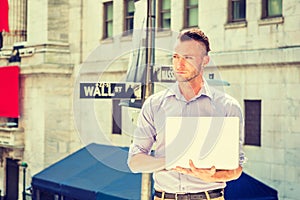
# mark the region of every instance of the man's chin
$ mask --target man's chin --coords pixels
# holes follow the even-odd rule
[[[186,79],[177,79],[177,82],[181,82],[184,83],[189,81]]]
[[[178,77],[175,79],[179,82],[188,82],[192,80],[193,78],[194,80],[194,77],[192,78]]]
[[[182,76],[178,75],[175,76],[175,77],[178,82],[187,82],[188,80],[188,79]]]
[[[184,77],[179,75],[176,76],[176,80],[179,82],[188,82],[198,77],[199,75],[198,73],[197,75],[188,77]]]

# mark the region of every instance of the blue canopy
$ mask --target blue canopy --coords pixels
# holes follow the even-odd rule
[[[243,172],[239,179],[233,181],[227,182],[227,185],[225,189],[225,199],[228,200],[277,200],[278,198],[278,194],[276,190],[268,186],[254,178]]]
[[[127,165],[127,160],[128,148],[124,147],[110,146],[92,143],[52,165],[33,176],[32,181],[33,194],[32,199],[37,200],[37,195],[43,192],[61,197],[63,196],[65,200],[98,200],[102,199],[109,200],[122,200],[126,199],[139,200],[141,195],[141,174],[135,174],[131,173]],[[234,181],[228,182],[225,191],[225,200],[278,200],[277,191],[243,172],[240,178]],[[46,199],[45,197],[39,199]]]
[[[123,148],[119,147],[96,144],[93,143],[85,147],[45,169],[39,173],[33,176],[32,181],[33,195],[33,199],[37,199],[37,195],[43,191],[54,195],[62,196],[66,199],[77,199],[94,200],[105,199],[109,200],[132,199],[140,200],[141,190],[141,174],[135,174],[131,173],[127,165],[127,161],[128,148]]]

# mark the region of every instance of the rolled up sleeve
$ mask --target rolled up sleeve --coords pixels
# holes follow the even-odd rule
[[[143,108],[142,108],[138,118],[137,124],[137,128],[135,129],[134,134],[133,142],[130,146],[128,156],[128,162],[130,161],[131,157],[137,154],[143,153],[144,154],[148,154],[148,156],[151,152],[152,147],[155,142],[156,132],[155,128],[153,124],[153,117],[149,98],[148,101],[145,102]]]

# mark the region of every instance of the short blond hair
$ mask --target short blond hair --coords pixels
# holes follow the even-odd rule
[[[210,48],[209,40],[207,36],[205,35],[203,31],[197,28],[193,28],[191,29],[185,30],[180,33],[178,37],[179,40],[182,41],[194,40],[200,42],[204,44],[206,48],[206,52],[208,53],[211,49]]]

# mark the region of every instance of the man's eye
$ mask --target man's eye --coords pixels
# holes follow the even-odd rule
[[[193,57],[191,56],[184,56],[184,59],[189,60],[193,59]]]
[[[180,57],[177,55],[173,55],[174,60],[175,59],[178,59]]]

